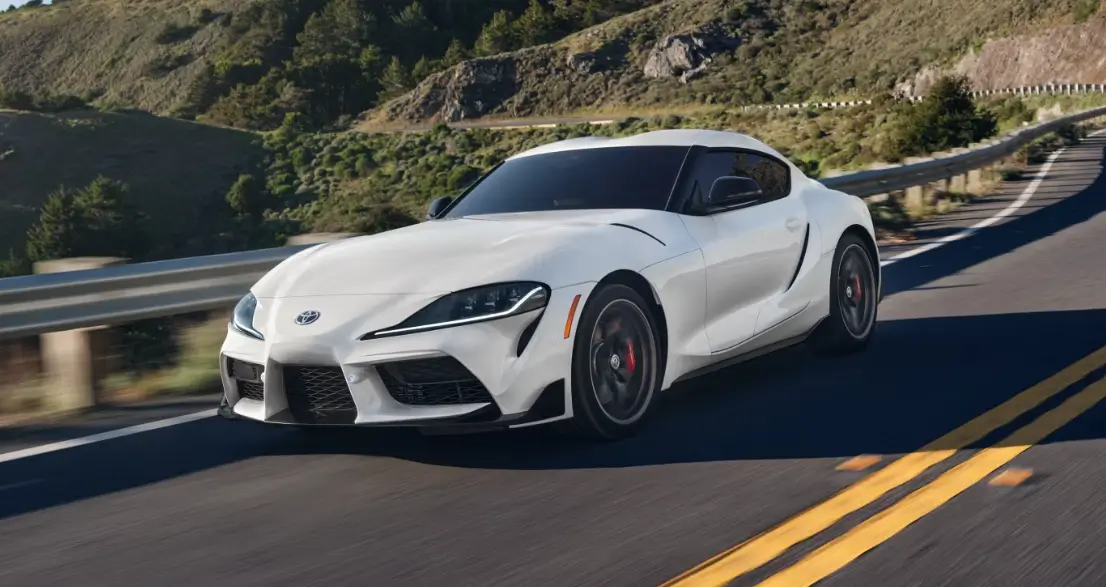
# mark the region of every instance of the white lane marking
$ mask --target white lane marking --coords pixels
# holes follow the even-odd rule
[[[0,454],[0,463],[3,463],[136,434],[198,420],[217,415],[215,408],[180,416],[49,444]],[[1017,200],[998,213],[960,232],[881,261],[881,266],[886,266],[903,259],[909,258],[937,248],[951,242],[965,238],[1013,213],[1029,201],[1045,178],[1055,160],[1066,151],[1067,146],[1053,153],[1048,159],[1029,186],[1022,193]],[[1106,128],[1089,134],[1088,136],[1095,136],[1106,133]]]
[[[1050,155],[1035,177],[1018,198],[1007,207],[994,215],[959,232],[942,238],[935,241],[881,261],[881,268],[894,263],[935,249],[952,242],[966,238],[1010,215],[1025,205],[1034,196],[1036,191],[1047,175],[1057,158],[1067,151],[1068,147],[1063,147]],[[1106,134],[1106,129],[1101,129],[1087,134],[1087,138]]]
[[[23,449],[0,454],[0,463],[4,463],[17,460],[118,438],[207,418],[217,415],[215,408],[203,411],[136,425],[86,436]]]
[[[1068,147],[1063,147],[1055,152],[1050,156],[1031,182],[1014,202],[994,215],[979,222],[961,231],[886,259],[881,261],[881,267],[885,267],[899,261],[928,252],[950,243],[966,238],[1012,214],[1029,202],[1047,175],[1056,159],[1066,151]]]

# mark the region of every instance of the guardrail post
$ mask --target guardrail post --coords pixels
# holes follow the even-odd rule
[[[966,188],[968,192],[975,194],[981,193],[983,186],[983,169],[971,169],[967,175],[967,184]]]
[[[925,190],[924,186],[919,185],[906,188],[905,193],[905,206],[909,214],[914,215],[920,215],[924,212],[925,204]]]
[[[957,175],[951,178],[949,191],[953,193],[967,193],[967,176],[963,174],[960,175]]]
[[[111,331],[106,327],[90,327],[61,332],[46,333],[40,336],[41,345],[42,367],[51,396],[47,400],[51,406],[61,410],[76,410],[94,407],[98,403],[100,392],[100,383],[108,369],[107,357],[111,344]],[[88,257],[45,261],[34,264],[34,273],[53,273],[101,268],[125,263],[127,259],[104,257]]]
[[[287,245],[291,246],[311,244],[318,244],[341,240],[363,235],[360,233],[305,233],[307,234],[295,235],[288,238]]]

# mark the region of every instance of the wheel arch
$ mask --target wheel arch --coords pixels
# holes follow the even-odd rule
[[[662,357],[659,362],[662,369],[660,374],[663,380],[663,369],[667,362],[669,340],[667,319],[659,296],[651,282],[640,274],[631,270],[621,269],[609,273],[596,284],[596,290],[606,285],[612,285],[616,284],[628,287],[635,291],[650,305],[650,309],[658,322],[658,329],[659,345]]]
[[[882,291],[882,273],[880,263],[880,257],[877,243],[870,232],[864,227],[858,224],[852,224],[842,232],[842,236],[852,234],[858,237],[862,242],[867,253],[872,262],[877,283],[877,287],[880,294],[877,298],[881,297]]]

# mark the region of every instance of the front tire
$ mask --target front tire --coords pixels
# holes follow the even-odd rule
[[[875,263],[861,239],[853,234],[844,234],[838,243],[834,255],[829,286],[830,311],[828,316],[819,327],[814,336],[814,345],[819,351],[829,354],[839,354],[857,352],[866,348],[875,330],[878,305],[879,288],[876,278]]]
[[[602,285],[587,303],[577,326],[572,359],[572,392],[573,418],[560,427],[561,432],[602,440],[614,440],[631,436],[639,430],[647,419],[662,382],[662,358],[656,319],[648,303],[633,289],[623,285]]]

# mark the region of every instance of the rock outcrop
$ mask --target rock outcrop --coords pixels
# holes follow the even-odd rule
[[[713,23],[695,31],[667,36],[657,42],[649,54],[643,69],[643,74],[649,78],[664,78],[679,77],[682,84],[703,74],[714,56],[720,53],[731,51],[740,45],[740,41],[719,24]]]
[[[494,112],[498,106],[517,93],[516,63],[510,54],[462,62],[453,68],[428,77],[401,101],[391,104],[389,110],[396,114],[402,113],[402,118],[426,119],[442,122],[454,122],[484,116]]]
[[[1084,24],[1057,27],[1040,34],[989,40],[980,50],[967,53],[951,68],[943,71],[929,66],[896,87],[907,94],[923,95],[939,76],[945,73],[964,75],[971,81],[973,88],[980,90],[990,90],[1039,85],[1073,83],[1106,83],[1106,58],[1101,57],[1101,49],[1106,43],[1106,27],[1102,21],[1095,20]]]

